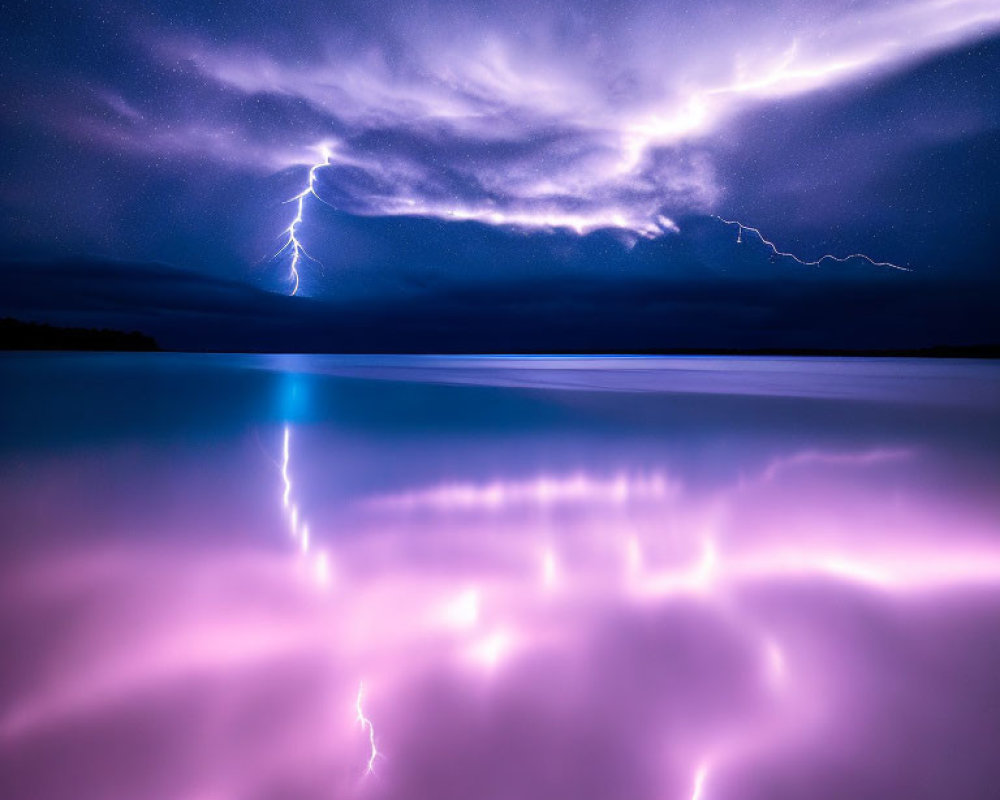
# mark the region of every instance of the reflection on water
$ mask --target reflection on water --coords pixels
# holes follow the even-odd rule
[[[3,525],[0,627],[6,650],[0,669],[0,796],[18,798],[698,798],[988,797],[1000,780],[994,749],[1000,729],[1000,371],[993,363],[766,359],[502,359],[195,357],[147,356],[13,356],[0,364],[5,390],[0,455]]]

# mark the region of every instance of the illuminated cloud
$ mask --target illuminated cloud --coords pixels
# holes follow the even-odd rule
[[[418,359],[430,386],[405,385],[407,359],[276,357],[242,360],[233,372],[270,392],[267,419],[239,403],[219,402],[212,418],[243,432],[227,445],[169,447],[139,472],[130,431],[90,432],[77,453],[33,452],[0,489],[12,532],[0,574],[0,624],[13,647],[0,688],[0,744],[12,765],[13,796],[400,798],[465,798],[480,785],[523,800],[757,797],[762,786],[823,800],[883,791],[914,797],[954,767],[955,751],[939,747],[943,725],[962,731],[970,788],[997,785],[991,733],[997,655],[990,640],[1000,593],[996,476],[991,471],[997,370],[984,363],[897,362],[880,389],[871,385],[886,366],[827,360],[798,363],[799,401],[775,378],[791,374],[787,359],[754,360],[773,402],[720,359],[679,359],[657,369],[646,358],[622,361],[597,394],[594,380],[567,381],[561,371],[592,372],[602,360],[550,359]],[[327,421],[289,422],[288,384],[333,410]],[[106,408],[107,397],[147,389],[96,380],[84,408]],[[469,414],[470,387],[446,388],[464,373],[487,402]],[[683,397],[672,376],[683,374],[712,390]],[[189,417],[162,419],[160,431],[189,430]],[[553,409],[587,414],[548,427]],[[517,429],[497,395],[516,397]],[[843,767],[840,781],[829,782],[831,754]],[[973,410],[956,399],[969,393],[983,404]],[[52,487],[62,487],[64,502],[51,506]],[[943,383],[950,400],[926,390]],[[837,395],[846,413],[829,413]]]
[[[938,50],[984,36],[1000,22],[1000,10],[993,2],[959,0],[950,3],[928,2],[803,5],[792,11],[753,2],[723,13],[704,2],[667,7],[640,3],[625,12],[557,15],[514,10],[509,19],[488,21],[443,7],[427,21],[423,11],[390,13],[371,35],[352,34],[319,19],[297,48],[262,48],[254,41],[219,46],[198,36],[164,38],[154,44],[161,58],[189,63],[205,78],[248,98],[279,98],[311,118],[312,133],[291,132],[267,161],[313,168],[318,145],[331,148],[330,166],[309,182],[336,207],[358,215],[413,215],[525,228],[564,228],[582,233],[607,226],[650,237],[677,231],[675,216],[719,209],[726,193],[727,175],[720,174],[712,154],[732,120],[756,104],[837,87],[897,69]]]
[[[1000,552],[981,507],[961,535],[941,535],[947,497],[915,494],[889,514],[872,484],[891,477],[907,452],[876,448],[860,451],[793,450],[759,466],[755,480],[704,493],[685,483],[608,478],[588,473],[501,476],[491,483],[420,488],[359,503],[358,534],[336,539],[343,580],[330,587],[314,580],[314,556],[294,548],[222,548],[199,536],[188,545],[109,544],[24,560],[3,591],[16,608],[16,631],[59,608],[73,635],[43,625],[20,656],[40,662],[0,712],[0,744],[13,748],[50,747],[69,731],[129,728],[129,707],[147,702],[170,746],[158,755],[188,796],[241,795],[245,787],[278,786],[285,775],[307,776],[315,763],[325,778],[303,797],[361,797],[374,790],[405,798],[422,797],[429,779],[438,796],[457,796],[467,773],[486,781],[492,764],[518,763],[522,798],[572,797],[581,752],[593,751],[573,733],[585,719],[610,781],[649,776],[638,797],[711,797],[713,786],[745,771],[765,770],[774,759],[815,768],[801,742],[858,730],[865,716],[851,705],[874,644],[861,654],[837,615],[861,602],[900,619],[922,619],[936,601],[996,596],[1000,583]],[[270,491],[282,535],[306,464],[294,456],[295,432],[286,428]],[[546,757],[570,758],[553,795],[550,766],[533,762],[521,746],[527,728]],[[241,732],[240,704],[262,709],[268,723]],[[175,708],[158,700],[192,688],[196,704]],[[128,777],[145,795],[158,777],[140,769]],[[807,498],[815,490],[848,501],[818,508]],[[105,762],[101,780],[122,780],[115,760]],[[208,702],[219,684],[226,687],[221,707]],[[520,713],[524,719],[512,734],[504,721]]]
[[[99,0],[79,12],[72,35],[36,14],[46,36],[11,37],[10,119],[0,121],[12,166],[0,192],[7,255],[91,255],[170,264],[299,294],[388,303],[480,285],[599,275],[622,285],[647,276],[780,278],[806,272],[879,278],[889,264],[950,277],[979,270],[995,247],[984,198],[991,187],[999,113],[988,77],[996,70],[1000,9],[987,0],[775,3],[577,3],[541,10],[527,3],[435,3],[425,9],[399,3],[324,3],[308,0],[272,7],[226,0],[209,19],[155,0],[123,15]]]

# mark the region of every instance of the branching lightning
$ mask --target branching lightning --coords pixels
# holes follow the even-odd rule
[[[275,255],[275,259],[287,251],[291,251],[291,260],[289,270],[289,279],[292,284],[291,296],[297,295],[300,284],[300,276],[298,268],[302,258],[317,261],[306,252],[298,236],[298,226],[303,222],[304,204],[306,199],[311,196],[323,203],[330,205],[320,197],[315,188],[318,170],[328,165],[331,157],[330,150],[324,146],[320,148],[322,160],[316,163],[309,169],[307,186],[298,194],[287,202],[296,202],[296,214],[290,225],[284,231],[286,238],[285,242]]]
[[[804,266],[817,266],[827,260],[843,263],[853,259],[861,259],[877,267],[887,267],[902,271],[911,271],[908,267],[901,266],[891,262],[883,261],[876,261],[865,254],[857,253],[841,257],[826,253],[816,260],[807,261],[790,252],[781,251],[775,244],[764,236],[759,229],[744,224],[738,221],[725,219],[720,216],[714,215],[712,216],[727,225],[736,226],[738,230],[737,244],[742,243],[743,230],[753,232],[765,246],[769,248],[774,256],[790,258]]]
[[[356,701],[357,720],[367,732],[370,746],[370,755],[367,763],[366,774],[372,774],[374,771],[374,764],[376,759],[379,754],[376,747],[374,729],[371,720],[366,717],[363,710],[364,684],[362,681],[359,685]]]
[[[304,258],[315,263],[320,263],[307,252],[299,236],[299,228],[304,221],[305,203],[311,197],[326,205],[331,205],[318,194],[316,186],[319,170],[330,165],[332,154],[328,146],[323,145],[318,149],[322,158],[310,167],[305,187],[296,195],[286,202],[295,202],[296,214],[284,232],[285,240],[274,258],[290,253],[289,273],[288,278],[291,285],[290,295],[295,296],[300,288],[300,266]],[[766,238],[759,229],[734,220],[729,220],[717,215],[711,215],[724,224],[737,227],[737,243],[742,245],[744,230],[753,233],[771,252],[773,257],[789,258],[804,266],[817,266],[826,261],[844,263],[854,259],[860,259],[876,267],[887,267],[902,271],[911,271],[908,267],[885,261],[877,261],[864,253],[856,253],[844,256],[825,254],[814,260],[806,260],[793,253],[781,250],[774,242]],[[676,226],[671,221],[669,229],[677,232]]]

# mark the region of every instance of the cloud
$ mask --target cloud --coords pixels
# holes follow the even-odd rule
[[[151,46],[161,60],[183,63],[220,88],[250,99],[266,98],[292,104],[309,120],[308,131],[287,131],[284,141],[254,142],[252,133],[215,122],[207,133],[198,125],[148,139],[150,147],[179,151],[184,145],[213,159],[242,158],[270,168],[330,162],[321,177],[336,207],[361,215],[414,215],[526,228],[566,228],[582,233],[609,226],[649,237],[675,231],[677,215],[717,210],[725,197],[729,177],[720,173],[713,151],[738,116],[760,104],[871,79],[963,41],[979,39],[1000,25],[1000,9],[992,2],[965,0],[924,2],[750,4],[723,12],[709,3],[637,4],[617,14],[612,8],[539,15],[517,7],[507,17],[483,17],[448,6],[391,13],[377,5],[362,14],[371,24],[368,34],[317,17],[299,43],[263,47],[258,33],[222,46],[196,32],[153,36]]]
[[[370,288],[411,279],[414,266],[440,280],[548,269],[557,249],[573,251],[564,261],[589,272],[645,277],[650,269],[641,246],[653,240],[698,241],[704,232],[694,221],[713,213],[755,226],[782,248],[808,260],[856,252],[914,268],[965,266],[991,250],[981,186],[991,184],[999,111],[988,78],[997,63],[1000,8],[984,0],[778,3],[579,3],[544,11],[526,3],[338,3],[337,7],[307,0],[271,7],[231,0],[209,19],[196,6],[150,0],[126,9],[116,0],[98,0],[91,8],[72,10],[73,28],[48,25],[49,12],[35,11],[36,28],[11,39],[10,114],[0,119],[9,174],[0,190],[0,249],[12,257],[93,254],[136,261],[158,260],[217,275],[244,276],[278,250],[296,208],[284,203],[302,190],[315,163],[317,193],[330,207],[310,198],[299,234],[316,263],[306,268],[309,293],[356,295],[357,271],[368,271]],[[724,247],[714,248],[714,272],[739,268],[770,275],[765,252],[748,263],[727,230]],[[691,261],[665,249],[654,270],[675,271]],[[528,249],[484,237],[479,226],[523,237]],[[587,235],[611,229],[598,248]],[[442,227],[410,228],[417,218]]]

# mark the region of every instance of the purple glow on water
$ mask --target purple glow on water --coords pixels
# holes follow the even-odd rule
[[[0,624],[6,651],[0,670],[0,796],[41,798],[565,798],[986,797],[999,782],[1000,676],[1000,372],[994,363],[767,359],[472,359],[45,356],[3,361],[5,431],[0,441],[2,544]]]

